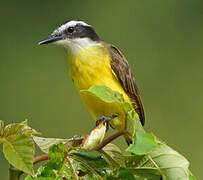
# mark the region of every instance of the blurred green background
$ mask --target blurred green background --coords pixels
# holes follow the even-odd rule
[[[44,137],[69,137],[75,134],[85,134],[95,125],[86,109],[79,99],[68,73],[66,52],[63,48],[52,45],[38,46],[38,42],[49,35],[58,25],[69,19],[82,19],[93,25],[103,40],[112,43],[120,48],[128,60],[136,77],[145,108],[147,118],[145,128],[158,136],[172,147],[186,156],[191,163],[191,170],[199,179],[203,179],[202,170],[203,155],[202,155],[203,145],[202,141],[203,137],[202,129],[203,123],[203,51],[203,0],[164,0],[104,1],[86,1],[66,0],[54,1],[42,0],[28,1],[24,0],[18,1],[1,1],[0,12],[0,107],[0,118],[7,123],[19,122],[27,118],[30,125],[41,132]],[[8,179],[7,171],[8,165],[1,152],[0,159],[0,179]]]

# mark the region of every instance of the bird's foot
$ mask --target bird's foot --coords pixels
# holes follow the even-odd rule
[[[108,131],[109,125],[109,121],[110,121],[115,118],[117,117],[117,115],[113,115],[109,117],[103,116],[102,116],[96,119],[96,127],[102,122],[104,122],[106,125]]]

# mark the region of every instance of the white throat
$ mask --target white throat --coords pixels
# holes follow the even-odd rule
[[[66,39],[58,41],[55,43],[63,46],[68,50],[68,52],[72,55],[76,55],[82,51],[80,50],[82,50],[89,47],[99,44],[99,42],[94,41],[88,38],[75,38],[73,39]]]

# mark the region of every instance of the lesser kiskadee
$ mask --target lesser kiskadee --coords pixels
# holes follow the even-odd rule
[[[118,130],[123,130],[126,126],[126,114],[123,109],[119,104],[115,103],[108,103],[104,102],[95,96],[80,93],[80,90],[85,90],[89,89],[93,85],[101,85],[106,86],[113,90],[123,94],[125,100],[130,103],[133,107],[137,116],[140,120],[143,126],[145,119],[143,107],[139,93],[135,81],[134,77],[127,61],[120,51],[116,47],[101,40],[92,27],[86,23],[82,21],[70,20],[72,21],[67,21],[56,29],[51,35],[51,36],[41,41],[39,44],[44,44],[53,43],[61,45],[65,47],[68,51],[68,61],[70,70],[70,74],[73,80],[75,86],[79,93],[82,100],[95,120],[102,116],[110,117],[115,114],[117,116],[110,123],[112,127]]]

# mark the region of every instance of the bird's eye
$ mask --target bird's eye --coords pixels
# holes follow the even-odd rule
[[[73,27],[69,27],[67,30],[68,33],[73,33],[74,29]]]

